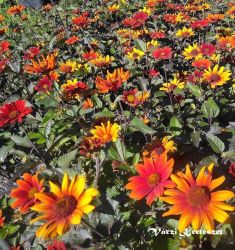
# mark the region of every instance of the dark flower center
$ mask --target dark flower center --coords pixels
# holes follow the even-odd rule
[[[71,215],[76,208],[77,206],[77,200],[72,196],[65,196],[61,198],[56,202],[56,214],[59,218],[63,218],[68,216]]]
[[[188,192],[187,196],[188,200],[191,205],[196,207],[200,207],[204,206],[208,204],[210,200],[210,193],[208,188],[206,187],[198,186],[194,186],[196,187],[192,187],[190,191]]]
[[[217,82],[221,80],[221,77],[217,74],[212,74],[211,77],[211,81],[213,82]]]

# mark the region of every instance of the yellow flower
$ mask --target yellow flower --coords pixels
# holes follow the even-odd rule
[[[151,8],[149,8],[145,6],[144,8],[139,10],[139,11],[144,12],[150,15],[152,12]]]
[[[60,71],[62,71],[64,73],[69,73],[73,72],[77,70],[77,62],[75,61],[73,61],[69,59],[70,60],[68,60],[64,63],[65,62],[60,63]]]
[[[182,53],[186,60],[194,59],[197,60],[201,58],[202,56],[202,54],[201,54],[199,46],[197,44],[193,44],[193,46],[190,45],[186,48],[185,48],[183,53]]]
[[[102,123],[101,122],[101,126],[95,126],[95,129],[91,129],[91,134],[96,138],[100,139],[102,142],[103,143],[107,143],[112,141],[113,142],[117,141],[119,134],[120,129],[121,131],[121,127],[116,123],[111,124],[109,120],[106,124]]]
[[[230,80],[231,71],[229,70],[226,71],[224,67],[220,67],[220,69],[218,64],[216,64],[213,69],[210,66],[208,70],[204,70],[204,72],[203,76],[204,80],[208,82],[211,86],[211,88],[215,88],[216,86],[220,86],[225,84],[228,80]]]
[[[176,32],[176,37],[181,37],[186,38],[194,35],[194,30],[193,32],[192,28],[182,27],[184,28],[180,29]]]
[[[216,63],[218,63],[220,59],[220,54],[214,54],[210,56],[211,60]]]
[[[154,48],[158,47],[158,41],[154,40],[149,41],[151,42],[147,42],[147,46],[146,44],[148,50],[154,49]]]
[[[134,49],[130,52],[128,52],[127,57],[132,60],[140,60],[145,53],[142,51],[135,48],[132,48]]]
[[[100,55],[99,57],[90,61],[90,63],[91,63],[96,66],[98,67],[102,67],[106,65],[111,64],[113,62],[114,58],[113,56],[108,56],[110,55],[104,56]]]
[[[107,10],[112,13],[113,13],[119,10],[120,9],[120,5],[116,4],[114,4],[109,6],[108,5]]]
[[[35,205],[31,207],[32,210],[37,212],[41,214],[36,218],[30,221],[34,223],[38,221],[42,221],[45,223],[37,230],[36,235],[37,237],[46,238],[53,238],[63,234],[68,231],[71,225],[75,225],[80,224],[82,216],[89,213],[95,209],[95,206],[90,204],[93,198],[97,196],[98,192],[96,188],[91,188],[85,189],[85,177],[76,175],[71,181],[66,172],[63,177],[62,183],[61,187],[54,183],[49,181],[50,187],[50,193],[36,193],[35,196],[39,202]]]
[[[165,91],[165,92],[169,93],[175,90],[176,88],[183,89],[185,85],[185,82],[181,82],[180,80],[175,77],[174,79],[167,83],[164,83],[160,89],[161,90]]]

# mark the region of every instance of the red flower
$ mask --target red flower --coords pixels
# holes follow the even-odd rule
[[[72,19],[73,24],[79,27],[83,27],[82,28],[88,25],[89,21],[88,16],[88,12],[86,12],[81,15],[77,17]]]
[[[130,195],[129,193],[130,198],[137,200],[141,200],[142,198],[146,197],[146,201],[147,205],[151,205],[154,200],[162,196],[166,186],[167,188],[174,187],[174,185],[172,181],[168,179],[172,173],[174,162],[173,158],[168,161],[165,153],[161,155],[157,155],[151,158],[144,158],[143,164],[136,164],[135,168],[139,175],[129,178],[129,183],[125,187],[131,191]]]
[[[8,59],[7,61],[7,59],[4,59],[0,61],[0,72],[1,74],[4,70],[7,64]]]
[[[8,51],[9,49],[10,43],[8,41],[4,40],[0,42],[0,54]]]
[[[2,216],[2,211],[0,208],[0,228],[3,227],[4,223],[5,217]]]
[[[38,47],[32,47],[26,51],[23,57],[23,60],[27,60],[34,59],[38,54],[39,56],[40,50],[40,48]]]
[[[132,89],[127,91],[123,91],[122,101],[123,101],[129,105],[131,106],[135,106],[138,105],[139,101],[137,96],[138,90],[139,89],[134,88],[136,89]]]
[[[235,163],[232,163],[229,169],[229,173],[234,176],[232,177],[235,177]]]
[[[154,69],[151,69],[151,71],[150,69],[148,73],[150,77],[154,77],[159,75],[159,72]]]
[[[11,190],[11,192],[10,197],[16,199],[10,206],[14,209],[19,208],[19,209],[21,213],[25,213],[29,211],[30,207],[32,207],[36,202],[35,194],[41,192],[43,192],[43,180],[39,181],[37,175],[32,175],[26,172],[23,176],[23,180],[17,180],[18,187]]]
[[[203,19],[201,20],[197,20],[191,23],[191,27],[194,29],[201,29],[208,26],[209,24],[208,20],[207,19]]]
[[[148,14],[144,12],[140,11],[136,13],[135,13],[132,18],[126,18],[123,22],[124,25],[127,26],[131,27],[132,28],[137,28],[143,26],[148,17]]]
[[[82,57],[86,60],[89,61],[93,60],[97,58],[98,58],[99,54],[96,52],[92,50],[91,51],[83,53]]]
[[[38,83],[38,84],[33,88],[39,92],[46,92],[51,90],[52,88],[53,83],[48,76],[45,76],[41,79],[40,79]]]
[[[161,47],[163,48],[158,48],[155,50],[154,50],[152,54],[153,58],[160,60],[163,59],[171,59],[172,55],[172,49],[169,47]]]
[[[78,37],[74,35],[75,36],[72,36],[65,41],[65,42],[67,45],[71,45],[77,42],[78,40],[79,42],[79,38]]]
[[[54,240],[53,243],[47,246],[47,250],[67,250],[65,243],[62,241],[60,241]]]
[[[165,38],[165,33],[162,31],[154,31],[150,33],[150,34],[151,39],[155,40],[153,39],[158,39]]]
[[[22,118],[32,112],[32,108],[25,105],[26,104],[25,100],[18,100],[16,101],[12,101],[14,102],[4,104],[1,108],[0,106],[0,127],[2,127],[8,123],[13,124],[17,122],[21,123],[22,122]]]
[[[208,43],[205,43],[201,45],[200,49],[201,53],[205,56],[209,56],[215,53],[216,49],[212,44]]]

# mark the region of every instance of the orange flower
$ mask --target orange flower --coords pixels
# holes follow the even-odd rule
[[[100,54],[92,50],[90,51],[85,53],[81,56],[87,61],[90,61],[95,59],[99,57],[100,55]]]
[[[4,20],[4,16],[2,15],[0,15],[0,23]]]
[[[17,199],[10,206],[14,209],[18,208],[19,209],[21,213],[27,213],[32,206],[36,203],[37,199],[35,198],[35,194],[38,193],[43,192],[43,180],[39,181],[37,174],[32,176],[32,175],[26,172],[23,176],[23,180],[19,180],[17,181],[18,187],[11,190],[10,198],[11,197]]]
[[[0,210],[0,228],[3,227],[4,223],[5,217],[2,216],[2,210]]]
[[[95,206],[90,204],[93,198],[98,195],[98,190],[94,188],[85,189],[86,180],[84,176],[80,176],[76,175],[71,179],[69,178],[67,173],[65,173],[62,182],[61,186],[59,186],[53,182],[49,182],[51,192],[47,193],[38,193],[34,195],[39,201],[39,203],[34,205],[31,209],[37,212],[42,214],[37,217],[30,222],[34,223],[38,221],[42,221],[45,223],[37,230],[36,235],[37,237],[46,238],[53,238],[57,236],[57,235],[61,235],[68,231],[71,225],[77,225],[81,223],[81,219],[84,214],[88,214],[95,209]]]
[[[41,58],[42,59],[34,60],[30,59],[31,63],[32,64],[26,64],[24,67],[24,71],[30,74],[38,74],[47,72],[53,70],[55,66],[55,55],[53,54],[49,54],[51,55],[47,55],[46,59],[43,54]]]
[[[79,38],[78,37],[74,35],[75,36],[72,36],[65,41],[65,42],[67,45],[71,45],[77,42],[78,40],[79,42]]]
[[[89,109],[94,107],[94,105],[91,99],[89,98],[85,99],[85,100],[82,105],[82,108],[85,109]]]
[[[13,5],[15,6],[11,6],[7,11],[7,13],[10,15],[14,15],[19,14],[26,8],[22,5]]]
[[[124,72],[123,68],[117,68],[119,69],[115,69],[113,73],[109,73],[111,72],[107,71],[106,79],[104,79],[98,76],[96,79],[96,88],[97,88],[99,93],[106,93],[110,91],[116,91],[120,88],[121,84],[128,80],[130,76],[130,75],[129,71]]]
[[[192,62],[192,66],[199,69],[208,69],[211,65],[211,64],[210,60],[206,59],[197,59],[199,60],[194,60],[196,61]]]
[[[224,19],[224,14],[210,14],[207,16],[207,20],[212,23],[219,21]]]
[[[53,5],[51,4],[47,4],[43,6],[42,10],[46,12],[49,12],[53,7]]]
[[[112,141],[113,142],[117,141],[117,140],[119,136],[119,132],[121,129],[121,127],[116,123],[111,124],[109,120],[106,124],[102,123],[101,122],[101,126],[95,126],[95,128],[90,131],[92,135],[96,138],[100,139],[102,143],[107,143]]]
[[[225,223],[229,216],[224,210],[231,211],[235,209],[223,201],[233,198],[234,196],[233,192],[225,190],[213,191],[225,181],[225,177],[223,176],[213,180],[212,177],[212,172],[214,165],[210,164],[206,171],[206,166],[202,167],[196,179],[192,174],[189,165],[186,166],[186,170],[185,174],[181,172],[171,175],[171,180],[176,184],[176,188],[167,190],[163,193],[168,197],[162,197],[161,200],[173,205],[170,210],[164,213],[163,216],[176,215],[180,215],[179,223],[178,228],[180,232],[181,232],[191,224],[194,230],[198,230],[203,224],[206,230],[214,230],[214,220],[215,220],[221,223]]]
[[[155,199],[161,197],[163,194],[165,186],[169,188],[174,186],[173,182],[168,179],[172,173],[174,162],[173,158],[167,161],[167,157],[164,153],[164,155],[157,155],[151,158],[144,158],[143,164],[136,164],[135,168],[139,175],[129,178],[129,183],[124,188],[131,190],[129,197],[136,200],[140,200],[146,197],[146,203],[150,206]]]

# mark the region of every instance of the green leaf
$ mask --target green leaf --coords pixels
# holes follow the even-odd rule
[[[224,150],[225,148],[225,144],[216,136],[212,134],[208,133],[206,136],[206,138],[209,144],[213,150],[214,152],[219,153],[221,154]]]
[[[70,164],[75,158],[78,150],[76,149],[59,157],[57,161],[58,166],[62,167],[64,168],[69,167]]]
[[[0,162],[4,162],[10,150],[14,147],[14,143],[13,142],[9,142],[8,144],[1,147],[0,150]]]
[[[181,134],[182,128],[182,126],[178,118],[174,116],[173,116],[170,121],[170,122],[169,126],[171,131],[176,135],[177,135]]]
[[[107,117],[111,118],[115,116],[113,112],[109,111],[108,109],[104,109],[104,110],[93,115],[94,118]]]
[[[140,131],[145,134],[154,134],[156,131],[151,128],[145,124],[142,120],[137,117],[135,117],[131,120],[130,125],[132,127],[133,127],[139,131]]]
[[[216,103],[211,99],[210,99],[206,101],[202,104],[201,110],[203,114],[206,118],[213,118],[218,116],[220,111],[220,109]]]
[[[135,45],[137,49],[142,51],[145,52],[146,52],[146,43],[143,41],[138,39],[134,41]]]
[[[235,151],[226,151],[228,152],[223,152],[221,156],[226,159],[230,160],[231,162],[235,162]]]
[[[201,95],[201,91],[199,87],[200,86],[189,84],[188,82],[187,86],[190,92],[196,97],[200,97]]]
[[[17,145],[19,146],[31,148],[32,146],[32,144],[28,138],[19,136],[17,135],[13,135],[12,137],[11,135],[11,140]]]
[[[201,138],[201,133],[199,132],[193,132],[190,134],[191,140],[196,148],[197,146],[198,148]]]

